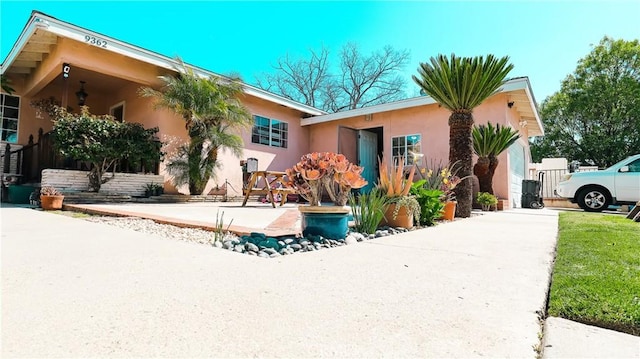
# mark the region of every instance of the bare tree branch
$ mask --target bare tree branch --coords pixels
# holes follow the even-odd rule
[[[407,50],[394,50],[390,45],[367,56],[363,56],[356,43],[346,43],[339,54],[339,75],[330,74],[329,50],[323,45],[319,51],[309,50],[309,57],[305,59],[293,59],[287,55],[280,58],[276,65],[272,66],[275,71],[268,74],[264,74],[262,79],[258,79],[258,86],[266,90],[278,93],[287,98],[330,112],[335,112],[369,106],[401,99],[406,97],[404,90],[405,80],[399,75],[408,62],[410,54]]]

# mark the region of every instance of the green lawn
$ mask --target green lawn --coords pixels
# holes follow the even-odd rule
[[[549,315],[634,334],[640,336],[640,224],[616,215],[608,215],[579,212],[566,212],[559,215],[559,236],[556,261],[553,274],[549,305]]]

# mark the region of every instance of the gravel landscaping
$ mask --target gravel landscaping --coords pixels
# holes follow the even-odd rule
[[[312,251],[352,244],[379,237],[389,236],[408,231],[407,229],[386,227],[377,230],[375,234],[364,234],[352,232],[343,240],[326,239],[321,236],[309,236],[305,238],[289,236],[275,238],[267,237],[263,234],[255,232],[248,236],[240,237],[230,233],[225,234],[220,240],[216,241],[216,237],[214,232],[193,228],[185,228],[164,224],[160,224],[148,219],[128,217],[110,217],[92,216],[84,219],[88,221],[106,224],[159,236],[167,239],[187,241],[208,245],[240,253],[267,258],[272,258],[295,253]]]

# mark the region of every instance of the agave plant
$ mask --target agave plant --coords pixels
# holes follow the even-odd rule
[[[479,182],[480,192],[485,192],[493,194],[492,181],[494,174],[499,162],[497,156],[512,145],[520,137],[519,132],[510,127],[502,126],[500,124],[494,125],[490,122],[485,125],[474,126],[472,133],[474,153],[479,157],[473,168],[473,172],[478,178]]]

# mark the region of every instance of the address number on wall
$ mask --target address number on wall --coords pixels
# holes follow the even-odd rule
[[[99,47],[106,48],[107,48],[107,41],[93,36],[87,35],[85,35],[85,42]]]

